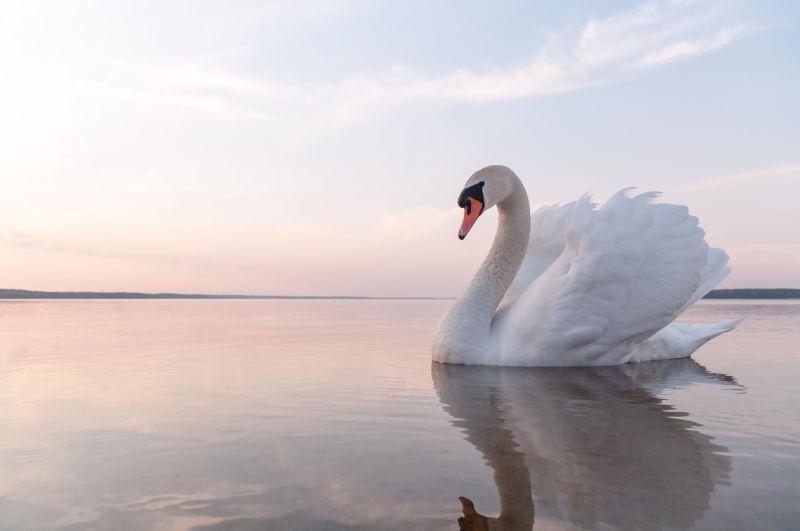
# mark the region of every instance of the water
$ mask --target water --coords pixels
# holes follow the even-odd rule
[[[0,529],[81,529],[140,530],[206,529],[355,530],[458,529],[462,495],[479,511],[460,522],[469,529],[601,529],[614,528],[797,529],[800,516],[800,417],[797,388],[800,364],[800,302],[703,301],[686,316],[691,322],[747,318],[740,328],[709,343],[690,360],[597,369],[499,369],[431,365],[429,351],[432,330],[448,303],[439,301],[201,301],[0,301]]]

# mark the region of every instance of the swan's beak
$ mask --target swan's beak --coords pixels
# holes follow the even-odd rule
[[[468,197],[464,206],[464,215],[458,235],[459,239],[462,240],[466,237],[472,227],[480,215],[483,209],[483,203],[475,198]]]

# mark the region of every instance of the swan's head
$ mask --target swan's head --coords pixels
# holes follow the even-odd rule
[[[472,175],[465,184],[463,189],[458,198],[458,206],[464,209],[464,215],[461,227],[458,234],[459,239],[464,239],[481,214],[507,198],[513,191],[515,186],[519,180],[512,170],[504,166],[494,165],[483,168]]]

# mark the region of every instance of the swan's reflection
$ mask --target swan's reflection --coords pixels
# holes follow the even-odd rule
[[[461,498],[464,516],[458,520],[461,529],[531,530],[534,520],[534,505],[538,521],[567,521],[580,528],[592,529],[609,526],[628,529],[692,526],[709,507],[709,499],[716,486],[727,481],[731,466],[726,448],[712,442],[712,438],[697,431],[697,426],[654,395],[662,390],[700,382],[736,383],[730,377],[711,373],[697,363],[687,359],[598,368],[554,368],[532,369],[458,366],[432,363],[433,382],[446,411],[492,468],[500,499],[500,515],[490,519],[478,513],[469,499]]]

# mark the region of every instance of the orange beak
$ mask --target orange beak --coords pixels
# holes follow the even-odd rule
[[[459,239],[462,240],[466,237],[472,227],[482,212],[483,204],[475,198],[469,197],[466,201],[464,208],[464,215],[458,235]]]

